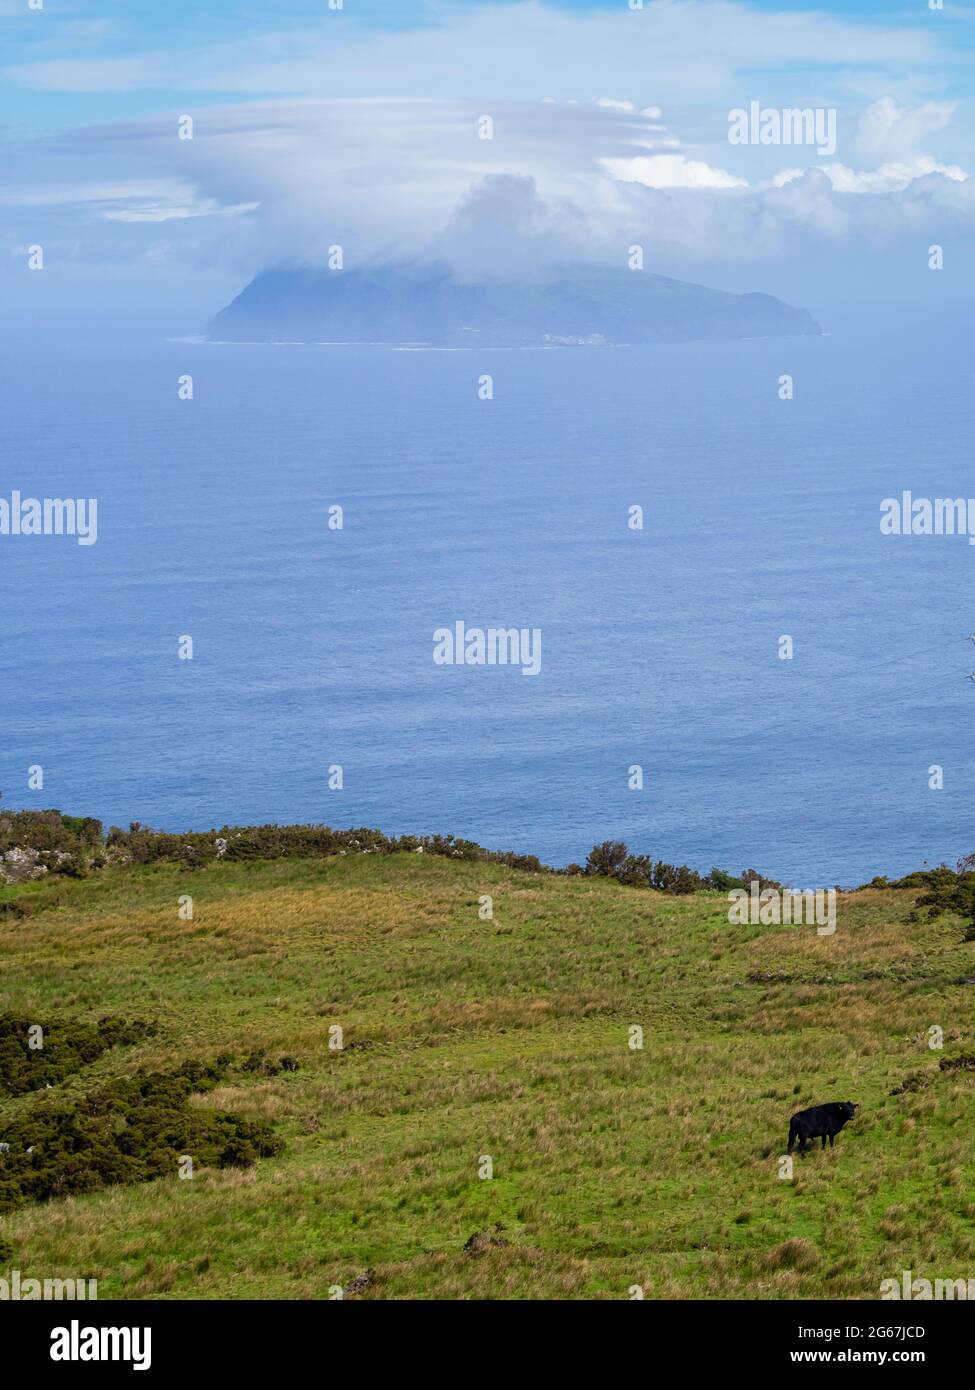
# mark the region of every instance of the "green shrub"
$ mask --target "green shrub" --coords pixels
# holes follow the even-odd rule
[[[92,818],[68,817],[53,809],[41,811],[0,811],[0,854],[14,848],[30,848],[45,854],[60,852],[84,855],[85,851],[100,846],[102,839],[102,823]]]
[[[225,826],[220,830],[179,834],[156,832],[134,821],[128,831],[112,826],[107,837],[107,846],[135,863],[180,862],[196,869],[220,857],[235,862],[259,859],[302,858],[323,858],[341,854],[362,853],[388,854],[420,851],[449,858],[495,863],[530,872],[545,872],[545,867],[536,856],[484,849],[474,842],[443,835],[391,837],[369,827],[338,830],[322,825],[264,825],[247,827]]]
[[[156,1032],[155,1025],[138,1020],[106,1017],[93,1024],[21,1017],[8,1012],[0,1015],[0,1094],[18,1095],[55,1085],[95,1060],[112,1047],[133,1045]],[[41,1033],[32,1036],[41,1043],[41,1047],[31,1047],[31,1027],[41,1027]]]
[[[944,865],[928,874],[927,891],[916,899],[914,916],[934,919],[947,913],[955,913],[966,919],[968,924],[964,940],[969,941],[975,940],[975,872],[967,870],[956,874]]]
[[[702,890],[706,885],[705,880],[694,870],[685,865],[676,866],[659,861],[654,865],[651,882],[652,886],[659,891],[680,894],[688,894]]]
[[[300,1069],[300,1065],[297,1060],[287,1055],[282,1056],[276,1060],[268,1059],[264,1051],[253,1051],[241,1064],[240,1069],[245,1072],[271,1076],[277,1075],[284,1071],[294,1072]]]
[[[118,1184],[177,1177],[179,1159],[189,1155],[196,1167],[250,1166],[260,1157],[276,1155],[283,1146],[267,1123],[188,1104],[193,1093],[209,1090],[224,1078],[225,1069],[190,1061],[170,1073],[139,1071],[133,1078],[109,1082],[80,1097],[39,1097],[4,1126],[3,1139],[10,1149],[0,1152],[0,1212],[30,1203]]]
[[[584,871],[586,875],[610,877],[623,884],[641,887],[650,887],[662,892],[681,894],[689,894],[709,886],[709,882],[687,865],[676,866],[660,861],[654,862],[646,855],[631,855],[623,841],[604,841],[594,846],[589,854]]]
[[[628,848],[624,842],[605,841],[593,846],[587,858],[585,873],[592,876],[616,876],[623,867],[629,856]]]
[[[645,888],[650,886],[652,881],[652,866],[649,857],[644,855],[629,855],[617,866],[613,876],[621,883]]]
[[[706,885],[720,892],[729,892],[744,887],[742,879],[715,867],[710,872],[705,882]]]
[[[769,890],[779,890],[783,886],[777,881],[767,878],[754,869],[746,869],[742,871],[740,886],[750,891],[752,882],[757,883],[759,892]]]

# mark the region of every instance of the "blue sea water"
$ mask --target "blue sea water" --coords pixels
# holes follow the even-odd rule
[[[824,338],[526,352],[450,352],[163,342],[5,349],[0,495],[97,497],[98,544],[84,548],[68,538],[0,537],[3,633],[0,775],[4,806],[44,807],[173,830],[270,821],[378,826],[391,833],[445,831],[564,864],[610,836],[640,852],[703,869],[752,867],[795,884],[853,883],[975,851],[973,705],[975,551],[964,538],[881,536],[880,500],[906,489],[931,498],[972,494],[972,363],[962,323],[888,324],[850,315]],[[433,630],[457,622],[542,629],[542,672],[435,666]],[[193,374],[194,400],[177,399],[177,377]],[[778,399],[780,374],[795,376],[795,400]],[[495,399],[478,400],[477,378],[493,375]],[[31,764],[44,766],[44,790],[27,789]],[[344,789],[328,791],[330,764],[343,766]],[[193,636],[194,660],[177,659],[180,635]],[[632,764],[645,768],[644,790],[627,789]],[[645,509],[644,531],[627,528],[632,504]],[[330,505],[344,507],[344,529],[327,528]],[[794,660],[777,656],[782,634],[795,639]],[[931,765],[944,767],[944,790],[929,789]]]

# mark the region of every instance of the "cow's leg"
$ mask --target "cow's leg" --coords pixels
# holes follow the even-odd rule
[[[821,1146],[824,1151],[827,1143],[827,1137],[824,1133],[821,1137]]]
[[[830,1134],[829,1139],[829,1143],[831,1148],[835,1147],[834,1146],[834,1135]]]

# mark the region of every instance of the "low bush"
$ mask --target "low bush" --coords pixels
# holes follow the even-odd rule
[[[0,1015],[0,1095],[18,1095],[55,1085],[95,1060],[112,1047],[133,1045],[156,1032],[155,1025],[143,1021],[106,1017],[93,1024],[20,1017],[7,1012]]]
[[[948,913],[955,913],[966,919],[968,925],[964,940],[969,941],[975,940],[975,872],[967,868],[957,873],[943,865],[931,872],[926,875],[925,891],[916,900],[914,915],[915,919],[925,917],[930,920]]]
[[[323,825],[265,825],[245,827],[226,826],[213,832],[178,834],[156,832],[135,821],[127,832],[112,826],[107,839],[108,852],[139,864],[176,860],[197,867],[216,859],[238,861],[289,858],[321,858],[350,853],[372,853],[384,855],[400,852],[423,852],[454,859],[495,863],[531,872],[543,872],[546,868],[536,856],[484,849],[474,842],[443,835],[391,837],[368,827],[339,830]]]
[[[267,1076],[275,1076],[284,1071],[293,1072],[300,1069],[300,1064],[293,1058],[288,1055],[284,1055],[275,1060],[267,1058],[263,1050],[253,1052],[241,1063],[240,1070],[249,1073],[254,1073]]]
[[[661,860],[655,862],[647,855],[631,855],[627,846],[623,841],[604,841],[594,846],[588,856],[583,873],[589,876],[611,877],[622,884],[653,889],[664,893],[687,894],[707,890],[727,891],[732,887],[741,887],[743,881],[715,868],[709,877],[704,877],[687,865],[673,865]],[[579,873],[578,865],[569,867]]]
[[[210,1089],[223,1079],[225,1068],[190,1061],[172,1072],[139,1072],[130,1079],[112,1081],[78,1097],[40,1097],[3,1127],[0,1152],[0,1213],[25,1204],[123,1183],[143,1182],[165,1177],[177,1179],[180,1159],[191,1158],[195,1168],[249,1167],[260,1157],[274,1156],[283,1146],[269,1124],[188,1104],[192,1094]]]
[[[31,848],[44,853],[63,852],[76,854],[91,850],[101,845],[103,837],[102,822],[92,818],[64,816],[57,810],[31,811],[13,811],[5,810],[0,813],[0,855],[14,848]]]

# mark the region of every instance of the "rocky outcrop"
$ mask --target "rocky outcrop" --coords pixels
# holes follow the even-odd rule
[[[50,870],[42,860],[41,852],[35,849],[14,847],[0,855],[0,882],[7,884],[16,884],[45,877]]]

